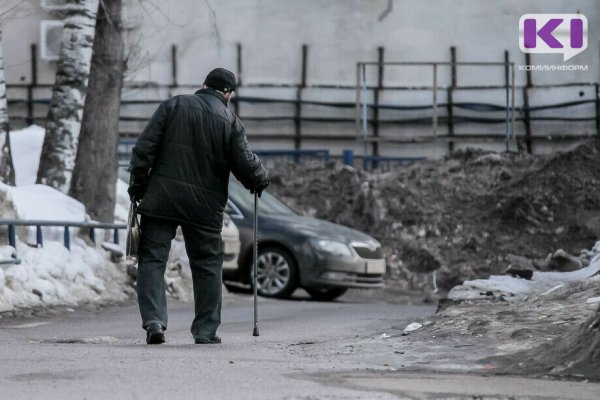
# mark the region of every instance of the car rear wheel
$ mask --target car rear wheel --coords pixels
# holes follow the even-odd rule
[[[257,271],[257,291],[260,296],[278,298],[288,298],[298,286],[298,270],[295,262],[289,253],[277,247],[267,247],[259,249]],[[252,283],[252,266],[250,272]]]
[[[347,292],[348,288],[305,288],[305,289],[313,299],[321,301],[331,301],[336,299],[341,296]]]

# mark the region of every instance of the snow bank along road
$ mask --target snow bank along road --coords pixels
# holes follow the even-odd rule
[[[159,346],[146,346],[136,306],[113,307],[98,311],[79,311],[23,320],[0,320],[0,399],[7,399],[190,399],[351,399],[476,398],[596,399],[600,393],[600,384],[534,380],[521,378],[431,374],[397,371],[388,366],[389,357],[398,356],[403,349],[394,341],[394,335],[415,319],[427,316],[435,310],[430,306],[404,306],[380,303],[360,304],[347,302],[323,303],[299,299],[284,301],[261,299],[261,337],[252,337],[252,307],[251,296],[225,296],[223,308],[223,324],[220,333],[224,342],[220,345],[192,345],[189,327],[193,313],[191,304],[171,301],[167,344]],[[382,343],[378,346],[354,346],[356,337]]]

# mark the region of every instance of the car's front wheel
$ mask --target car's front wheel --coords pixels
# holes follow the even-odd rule
[[[261,296],[279,298],[288,298],[298,286],[298,272],[296,264],[291,255],[285,250],[275,247],[266,247],[259,250],[258,254],[257,277],[257,291]],[[252,283],[252,266],[250,272]]]
[[[313,299],[321,301],[331,301],[336,299],[341,296],[347,292],[348,288],[304,288],[307,292]]]

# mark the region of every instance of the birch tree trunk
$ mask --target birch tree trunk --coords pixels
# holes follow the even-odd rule
[[[56,77],[46,124],[46,132],[38,171],[37,182],[51,186],[65,193],[68,191],[75,160],[82,114],[90,69],[97,11],[99,4],[99,0],[71,0],[62,8],[66,13],[61,49],[57,69]]]
[[[103,222],[113,222],[116,197],[116,183],[118,176],[118,151],[121,90],[125,68],[121,14],[122,0],[103,0],[98,13],[89,84],[89,92],[86,98],[76,160],[69,194],[83,203],[89,215],[95,220]]]
[[[0,144],[2,145],[0,153],[0,181],[6,184],[14,186],[15,184],[15,176],[10,145],[10,133],[9,120],[7,106],[6,87],[4,75],[4,66],[2,48],[2,33],[0,30]]]

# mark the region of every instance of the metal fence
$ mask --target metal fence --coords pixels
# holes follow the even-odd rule
[[[500,110],[504,112],[504,138],[506,151],[509,151],[510,138],[514,134],[515,120],[515,64],[507,60],[503,62],[458,62],[454,60],[450,62],[358,62],[356,70],[356,89],[355,120],[357,137],[362,137],[364,147],[363,154],[367,163],[368,151],[367,147],[370,141],[373,146],[373,154],[378,154],[379,131],[378,127],[380,122],[378,116],[381,109],[411,110],[420,109],[431,109],[432,113],[431,118],[432,138],[438,140],[439,108],[447,109],[448,115],[447,121],[448,129],[447,138],[452,139],[455,135],[454,124],[455,126],[454,108],[468,108],[475,110],[496,111]],[[383,85],[383,68],[385,67],[420,67],[431,68],[432,83],[431,88],[432,101],[430,107],[426,105],[416,106],[379,105],[379,93],[385,89]],[[501,66],[505,71],[505,80],[503,88],[505,92],[505,102],[502,106],[482,103],[454,103],[452,93],[457,88],[456,77],[458,66],[488,67]],[[438,103],[439,82],[439,71],[441,67],[451,67],[452,84],[448,89],[446,103]],[[378,67],[378,83],[377,88],[373,90],[373,104],[369,105],[367,101],[367,67]],[[369,136],[369,107],[375,111],[372,137]],[[454,143],[449,141],[451,151]],[[493,123],[500,122],[496,119]]]
[[[16,242],[17,238],[16,231],[16,226],[35,227],[36,231],[36,247],[43,247],[44,240],[42,227],[61,227],[64,229],[63,234],[63,243],[66,248],[70,250],[71,244],[71,235],[70,228],[84,228],[88,230],[87,234],[92,242],[96,244],[96,230],[100,229],[113,231],[113,243],[119,245],[119,230],[123,230],[127,229],[127,225],[123,224],[98,223],[86,222],[58,221],[32,220],[4,219],[0,219],[0,227],[7,226],[7,233],[8,245],[16,248]],[[9,264],[14,263],[18,264],[20,261],[16,255],[12,260],[0,260],[0,264]]]
[[[393,63],[384,61],[384,47],[378,48],[378,61],[357,64],[357,82],[347,85],[310,84],[307,74],[308,45],[302,47],[300,81],[292,84],[256,84],[240,82],[238,93],[233,102],[236,111],[245,122],[259,124],[247,132],[255,144],[258,139],[269,143],[274,140],[286,140],[284,147],[299,150],[306,149],[309,141],[311,147],[332,148],[333,143],[349,148],[362,141],[371,144],[367,155],[379,157],[387,144],[402,144],[436,142],[448,142],[447,149],[451,151],[459,141],[487,140],[503,143],[509,137],[515,138],[516,126],[526,131],[521,139],[528,152],[533,152],[534,141],[552,141],[557,142],[577,140],[600,134],[600,90],[597,82],[578,82],[549,85],[535,84],[532,71],[526,69],[527,83],[523,86],[516,86],[514,64],[506,51],[503,63],[469,63],[456,61],[456,48],[451,48],[451,60],[447,62]],[[37,49],[32,45],[32,78],[30,83],[8,85],[12,126],[36,123],[43,124],[51,87],[37,82]],[[181,85],[177,77],[177,45],[172,48],[172,83],[126,83],[124,90],[140,90],[141,98],[122,98],[122,125],[129,123],[144,124],[152,112],[146,109],[140,114],[126,111],[134,106],[156,107],[164,98],[151,97],[150,91],[171,94],[194,91],[197,86]],[[432,85],[394,86],[385,84],[383,73],[393,65],[418,65],[432,67]],[[461,85],[456,69],[467,65],[505,67],[504,81],[477,86]],[[578,100],[555,103],[531,104],[531,91],[563,88],[586,88],[586,97]],[[534,123],[570,123],[586,122],[595,127],[578,132],[535,132]],[[479,101],[455,101],[456,94],[473,93],[476,97],[483,90],[497,90],[507,92],[504,101],[497,104]],[[380,101],[385,93],[406,93],[407,98],[431,90],[431,102],[418,104],[397,104]],[[458,127],[499,125],[505,125],[504,131],[496,134],[483,134],[472,131],[460,134]],[[323,99],[334,98],[327,93],[343,92],[345,101],[321,101],[308,97],[309,90],[323,93]],[[361,78],[361,69],[367,65],[377,69],[376,84],[370,84]],[[451,69],[451,81],[449,85],[441,85],[437,79],[438,71],[442,67]],[[122,128],[121,135],[125,138],[136,137],[141,129]],[[380,135],[383,124],[395,128],[392,135]],[[401,116],[405,113],[414,111],[429,112],[429,116]],[[238,74],[242,78],[241,44],[238,48]],[[415,129],[431,129],[431,135],[415,135]],[[398,111],[398,116],[382,118],[385,111]],[[277,90],[285,91],[289,97],[272,95]],[[286,134],[276,131],[282,123],[286,124]],[[577,117],[570,116],[571,110],[582,110]],[[360,135],[346,128],[355,124]],[[446,93],[446,101],[440,101],[437,94]],[[522,99],[521,104],[514,104],[517,93]],[[443,126],[447,133],[441,135],[437,130]],[[365,141],[364,132],[368,130],[372,132]],[[529,55],[525,55],[526,64],[530,63]],[[366,92],[373,101],[366,101]],[[506,124],[508,114],[510,122]],[[549,110],[555,113],[548,115]]]

